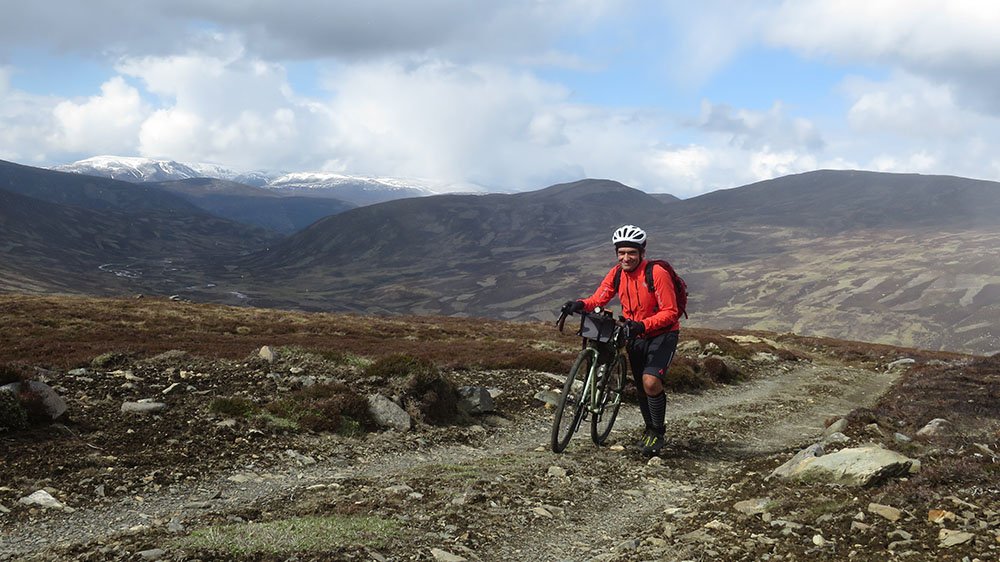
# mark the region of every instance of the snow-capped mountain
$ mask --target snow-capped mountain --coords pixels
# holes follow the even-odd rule
[[[133,157],[97,156],[69,164],[53,167],[52,170],[104,177],[136,183],[178,180],[204,176],[204,174],[192,166],[172,161]]]
[[[484,192],[477,186],[464,185],[460,186],[423,180],[357,176],[324,172],[300,172],[290,173],[263,171],[239,172],[219,165],[200,163],[180,163],[169,160],[160,160],[138,157],[98,156],[68,164],[56,166],[54,170],[109,178],[137,183],[171,181],[203,177],[227,180],[273,190],[284,195],[336,198],[356,205],[366,205],[400,198],[424,196],[449,192]]]
[[[333,197],[362,205],[398,198],[427,196],[442,192],[428,182],[416,180],[405,180],[394,178],[378,178],[346,175],[334,173],[316,172],[301,172],[287,174],[271,179],[264,187],[289,194],[318,197]]]

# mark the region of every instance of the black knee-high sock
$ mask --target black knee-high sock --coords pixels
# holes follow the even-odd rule
[[[642,376],[641,371],[639,375],[634,375],[634,380],[636,388],[637,400],[645,425],[646,430],[652,428],[652,418],[650,417],[650,413],[647,396],[646,396],[642,382]]]
[[[666,402],[665,393],[663,392],[655,396],[648,396],[647,400],[652,429],[661,435],[664,431]]]

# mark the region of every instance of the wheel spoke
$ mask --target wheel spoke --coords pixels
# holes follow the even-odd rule
[[[591,350],[585,349],[580,354],[572,367],[563,387],[562,394],[556,409],[552,427],[551,442],[552,451],[559,453],[563,451],[578,428],[585,411],[585,402],[586,382],[594,356]]]

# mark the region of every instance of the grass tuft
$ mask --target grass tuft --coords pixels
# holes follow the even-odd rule
[[[287,556],[299,553],[336,553],[343,550],[362,547],[381,548],[388,544],[388,539],[402,531],[399,523],[393,520],[370,516],[332,515],[328,516],[308,516],[265,522],[256,522],[215,526],[193,531],[190,535],[174,542],[179,548],[208,551],[224,557]]]
[[[108,369],[118,367],[127,364],[130,360],[130,355],[126,353],[114,351],[116,352],[106,352],[94,357],[91,362],[91,366],[98,369]]]
[[[438,370],[434,363],[426,359],[420,358],[407,354],[394,354],[376,360],[364,370],[365,376],[377,379],[386,382],[414,377],[437,376]]]
[[[209,410],[214,413],[225,416],[235,418],[246,418],[255,413],[258,409],[251,400],[244,397],[222,397],[212,401],[209,406]]]
[[[506,363],[501,363],[500,367],[506,369],[523,369],[540,372],[557,373],[562,373],[568,371],[572,364],[572,359],[567,357],[565,354],[554,351],[531,350],[517,354],[509,359]]]

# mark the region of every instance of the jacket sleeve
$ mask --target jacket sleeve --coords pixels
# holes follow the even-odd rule
[[[656,266],[652,268],[654,285],[654,295],[657,305],[657,312],[642,320],[647,332],[666,328],[677,327],[679,320],[679,311],[676,300],[675,289],[671,276],[663,267]]]
[[[587,312],[591,311],[595,308],[605,306],[616,294],[614,287],[614,278],[618,271],[617,264],[608,273],[592,296],[583,300]]]

